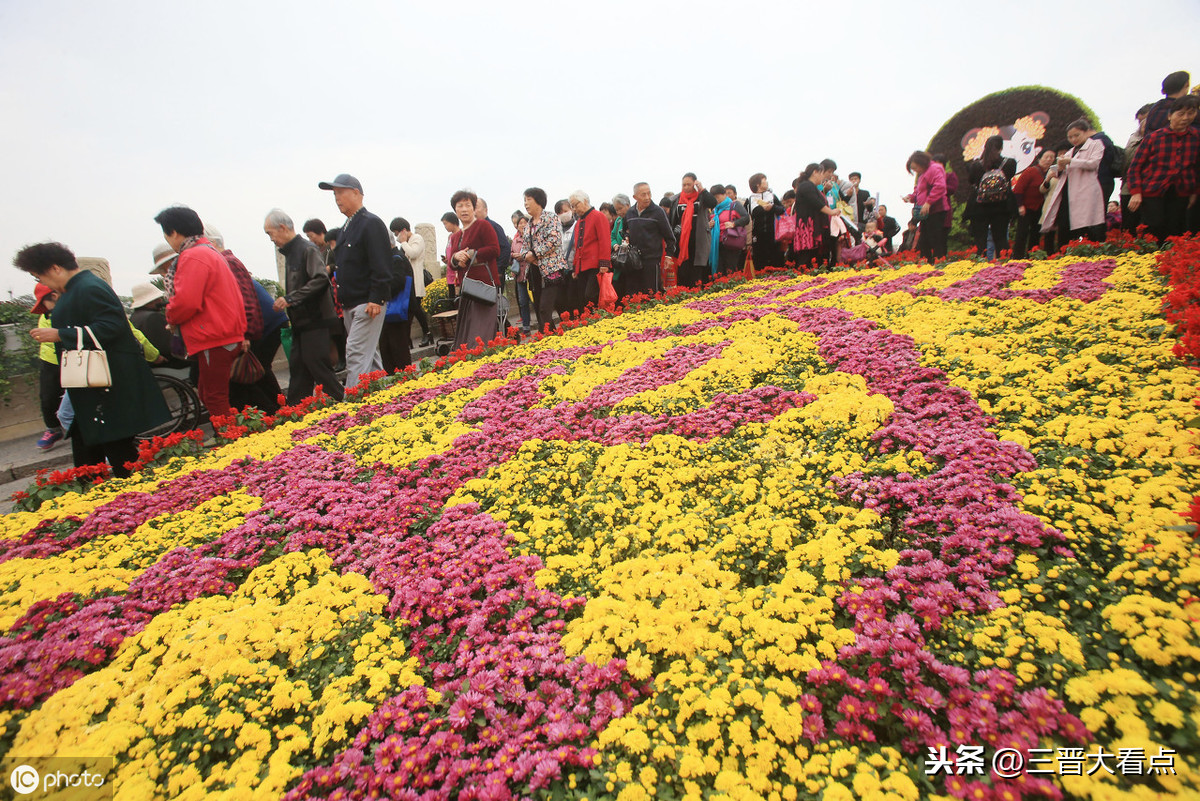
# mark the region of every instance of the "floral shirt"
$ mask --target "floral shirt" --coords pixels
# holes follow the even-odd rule
[[[570,269],[561,251],[563,237],[562,226],[556,215],[544,211],[536,222],[531,220],[527,226],[524,234],[525,252],[532,252],[537,260],[537,264],[544,278],[551,278]]]

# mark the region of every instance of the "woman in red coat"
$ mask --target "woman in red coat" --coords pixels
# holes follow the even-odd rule
[[[475,207],[478,199],[475,194],[461,189],[452,196],[451,204],[463,227],[452,235],[450,241],[451,263],[457,274],[458,283],[461,287],[464,279],[475,279],[495,288],[500,286],[497,262],[500,250],[494,229],[487,223],[476,225]],[[485,344],[496,337],[499,331],[497,302],[486,303],[470,298],[460,290],[455,347],[465,344],[473,348],[478,338]]]
[[[242,295],[226,260],[203,235],[203,224],[195,211],[185,207],[170,207],[160,212],[155,218],[162,228],[165,241],[180,255],[167,274],[165,282],[169,301],[165,314],[168,322],[179,329],[190,356],[197,360],[199,371],[198,392],[210,415],[224,415],[230,411],[229,390],[231,367],[239,347],[248,350],[249,344],[245,337],[247,325]]]

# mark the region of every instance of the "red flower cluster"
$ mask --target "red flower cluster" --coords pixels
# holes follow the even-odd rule
[[[125,462],[125,467],[134,472],[140,471],[151,465],[163,464],[178,456],[195,455],[203,451],[204,434],[199,429],[186,432],[176,432],[164,437],[155,437],[139,444],[137,461]]]
[[[225,443],[230,442],[252,433],[257,433],[272,428],[277,422],[276,417],[268,414],[254,406],[248,405],[241,410],[231,409],[228,415],[210,415],[210,422],[213,427],[214,433],[219,443]]]
[[[97,484],[104,482],[112,475],[108,464],[78,466],[64,471],[39,470],[34,483],[27,491],[18,491],[11,496],[15,509],[22,511],[35,511],[47,500],[72,492],[82,492]]]
[[[1200,367],[1200,239],[1193,237],[1176,237],[1168,240],[1171,245],[1170,249],[1160,252],[1157,259],[1160,273],[1166,276],[1171,289],[1163,301],[1165,317],[1177,327],[1178,340],[1174,349],[1175,355],[1184,360],[1194,367]],[[1186,518],[1200,527],[1200,496],[1195,496]]]
[[[1170,239],[1171,247],[1158,255],[1159,272],[1168,279],[1171,290],[1164,299],[1164,311],[1168,320],[1177,326],[1179,341],[1175,347],[1175,355],[1188,361],[1194,366],[1200,366],[1200,239],[1180,237]]]
[[[111,470],[107,464],[87,465],[70,469],[63,471],[39,470],[36,477],[36,487],[49,487],[73,484],[94,484],[99,483],[111,476]]]

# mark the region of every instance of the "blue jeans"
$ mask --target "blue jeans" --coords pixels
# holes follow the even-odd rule
[[[522,326],[523,333],[528,333],[531,327],[530,304],[530,295],[527,281],[515,282],[516,294]]]

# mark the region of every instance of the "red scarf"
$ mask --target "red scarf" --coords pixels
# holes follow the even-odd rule
[[[681,193],[676,201],[685,206],[681,223],[680,240],[676,264],[685,264],[689,256],[690,239],[694,220],[695,204],[699,196],[697,190],[689,193]]]

